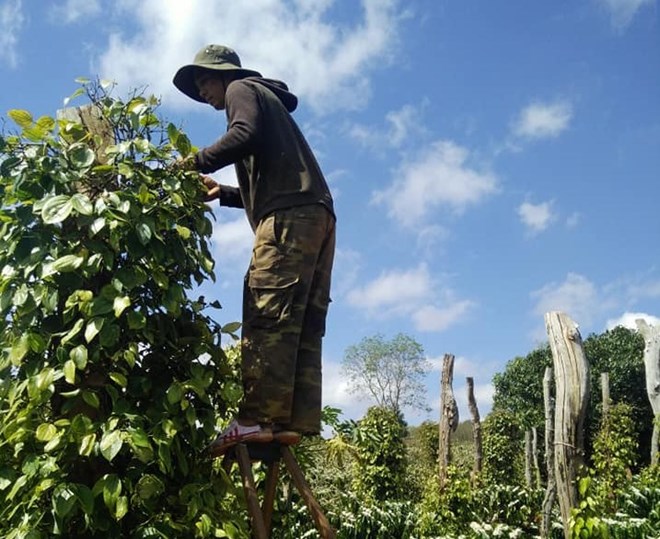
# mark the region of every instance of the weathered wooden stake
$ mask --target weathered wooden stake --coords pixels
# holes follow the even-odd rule
[[[556,383],[555,446],[555,468],[560,509],[564,528],[565,539],[570,539],[570,529],[569,524],[571,509],[577,506],[578,500],[576,480],[578,476],[578,471],[583,463],[583,426],[586,413],[589,394],[589,367],[582,345],[582,340],[576,323],[565,314],[560,312],[551,312],[545,314],[545,322],[552,352]]]
[[[530,430],[526,430],[525,433],[525,480],[527,488],[531,488],[532,484],[532,444],[532,434]]]
[[[659,425],[660,419],[660,325],[649,326],[642,318],[636,321],[637,328],[645,340],[644,360],[645,368],[647,394],[655,417],[651,446],[651,463],[656,464],[660,464],[660,429]]]
[[[481,430],[480,416],[474,393],[474,382],[472,377],[467,377],[466,379],[468,396],[468,405],[472,420],[474,447],[474,455],[473,480],[476,480],[477,476],[481,473],[483,458],[483,450]]]
[[[603,422],[607,419],[611,402],[610,397],[609,374],[610,373],[604,372],[601,375],[601,384],[602,406],[602,418]]]
[[[541,476],[539,464],[538,451],[538,436],[537,427],[532,427],[532,460],[534,475],[535,484],[536,488],[541,488]]]
[[[552,508],[554,504],[556,496],[556,482],[554,466],[554,430],[553,426],[554,412],[554,406],[552,396],[552,377],[553,372],[551,367],[547,367],[544,374],[543,383],[543,387],[545,418],[545,449],[547,476],[548,476],[542,511],[543,517],[541,529],[541,537],[545,538],[549,537],[552,515]]]
[[[450,458],[450,433],[456,429],[459,420],[458,413],[458,408],[454,396],[452,387],[453,377],[454,355],[450,354],[445,354],[443,360],[443,367],[441,377],[441,415],[439,425],[439,482],[440,490],[444,489],[447,479],[447,475]]]

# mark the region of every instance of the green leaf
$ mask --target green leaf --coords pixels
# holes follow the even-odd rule
[[[114,381],[117,384],[122,387],[126,387],[128,382],[126,376],[120,373],[116,372],[113,372],[109,374],[110,379]]]
[[[70,384],[74,384],[75,380],[76,366],[73,360],[69,359],[65,363],[63,367],[64,376],[66,381]]]
[[[171,384],[166,393],[167,399],[170,404],[178,403],[183,397],[185,393],[185,389],[183,385],[179,382],[175,382]]]
[[[51,117],[47,116],[42,116],[35,122],[39,127],[45,131],[49,132],[53,130],[56,124],[55,120]]]
[[[88,356],[88,351],[86,347],[81,344],[71,350],[70,355],[70,359],[74,362],[77,369],[80,370],[84,370],[87,364]]]
[[[79,455],[83,456],[87,456],[91,455],[96,441],[96,433],[91,433],[86,435],[81,439],[79,449]]]
[[[122,297],[115,297],[113,304],[114,314],[116,318],[120,317],[124,310],[130,306],[131,302],[130,298],[127,295]]]
[[[84,335],[87,343],[91,342],[101,330],[104,324],[105,320],[100,317],[96,317],[91,320],[87,324]]]
[[[189,139],[184,133],[179,133],[179,134],[174,142],[175,147],[182,157],[187,157],[191,152],[192,147]]]
[[[241,327],[241,322],[231,322],[222,326],[221,331],[222,333],[233,334],[237,332]]]
[[[151,474],[146,474],[140,478],[136,486],[136,488],[138,495],[141,499],[146,500],[159,495],[165,490],[163,482],[156,476]]]
[[[152,232],[150,227],[145,223],[139,223],[136,228],[137,235],[140,242],[144,245],[148,244],[152,236]]]
[[[23,129],[29,128],[33,124],[33,120],[32,116],[28,111],[19,109],[8,110],[7,114],[17,125]]]
[[[121,431],[116,430],[112,430],[105,433],[104,434],[100,442],[100,450],[102,455],[110,462],[114,459],[121,449],[123,442]]]
[[[189,239],[191,235],[191,230],[188,228],[184,226],[178,225],[175,226],[176,230],[180,237],[181,237],[185,240]]]
[[[58,517],[62,518],[69,514],[75,505],[76,499],[75,494],[70,486],[65,484],[60,484],[53,491],[52,503],[55,513]]]
[[[63,337],[61,343],[65,344],[68,342],[80,332],[84,324],[84,319],[78,319],[71,330]]]
[[[80,169],[86,168],[92,165],[96,158],[94,151],[85,144],[83,143],[74,143],[68,149],[67,154],[72,165]]]
[[[51,266],[53,270],[58,272],[63,273],[74,271],[80,267],[84,261],[84,257],[75,255],[65,255],[52,262]]]
[[[100,406],[100,400],[98,396],[94,391],[90,390],[84,390],[82,393],[83,400],[88,404],[97,410]]]
[[[116,520],[120,520],[127,514],[128,510],[128,500],[127,496],[119,496],[117,500],[115,511],[115,516]]]
[[[142,313],[134,311],[128,311],[127,317],[129,329],[141,329],[145,327],[146,323],[146,317]]]
[[[55,224],[60,223],[66,219],[70,214],[73,208],[73,204],[70,197],[66,195],[57,195],[51,197],[44,203],[41,214],[43,221],[47,224]]]
[[[112,513],[114,513],[117,502],[122,490],[122,483],[116,474],[110,474],[105,476],[103,484],[103,499],[106,506]]]
[[[12,364],[12,365],[16,366],[20,365],[21,361],[29,351],[29,341],[28,336],[25,334],[13,343],[13,344],[9,354],[9,358]]]
[[[56,436],[58,432],[57,428],[51,423],[42,423],[37,427],[36,432],[36,436],[37,440],[44,442],[48,442]]]
[[[92,515],[94,508],[94,497],[92,492],[90,488],[85,485],[81,484],[77,484],[75,487],[76,498],[77,498],[83,511],[87,515]]]
[[[79,213],[85,215],[92,215],[94,210],[93,205],[90,200],[87,196],[81,193],[75,193],[71,198],[72,204],[74,209]]]

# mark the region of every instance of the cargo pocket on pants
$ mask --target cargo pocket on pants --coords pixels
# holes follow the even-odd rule
[[[270,328],[290,315],[293,309],[294,289],[299,280],[296,275],[290,274],[275,273],[256,270],[248,274],[246,292],[247,294],[244,317],[247,323],[256,328]]]

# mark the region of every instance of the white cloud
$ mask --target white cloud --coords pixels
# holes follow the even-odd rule
[[[10,68],[16,68],[18,60],[17,52],[18,36],[24,24],[25,20],[22,8],[22,0],[8,0],[0,5],[0,62],[5,62]]]
[[[649,325],[660,326],[660,318],[646,313],[636,312],[626,312],[617,318],[607,320],[605,329],[610,330],[618,326],[622,326],[629,329],[638,330],[635,321],[638,319],[644,319]]]
[[[458,301],[446,307],[440,308],[434,305],[426,305],[417,310],[413,315],[413,319],[416,327],[419,331],[438,332],[446,329],[452,325],[458,320],[463,318],[474,306],[474,302],[467,300]]]
[[[518,214],[522,222],[528,229],[530,233],[534,234],[547,229],[551,222],[556,218],[552,208],[552,201],[549,201],[538,204],[533,204],[529,202],[522,203],[518,208]]]
[[[624,30],[630,23],[640,9],[646,5],[653,5],[656,0],[598,0],[599,4],[605,8],[609,13],[612,25],[618,30]]]
[[[600,305],[596,286],[584,276],[570,272],[562,283],[550,283],[535,291],[531,295],[536,301],[534,312],[541,317],[546,313],[552,311],[560,311],[565,313],[582,326],[590,326],[595,314]]]
[[[100,76],[134,87],[149,83],[152,92],[162,96],[165,102],[182,104],[191,102],[176,91],[170,81],[179,67],[190,62],[197,50],[209,43],[222,43],[233,47],[240,55],[244,66],[261,71],[264,75],[285,80],[295,92],[318,109],[354,108],[363,105],[370,96],[369,72],[388,63],[397,40],[398,0],[362,0],[362,19],[353,23],[335,24],[330,21],[329,10],[334,1],[289,3],[284,0],[254,0],[229,4],[212,0],[181,2],[177,0],[124,0],[120,5],[136,24],[136,28],[123,34],[115,33],[111,35],[107,51],[100,58]]]
[[[405,316],[411,319],[417,331],[438,332],[445,330],[463,319],[475,304],[471,301],[457,299],[454,292],[440,283],[430,275],[428,268],[424,263],[417,267],[407,270],[392,270],[382,272],[380,276],[361,288],[355,288],[348,293],[347,298],[349,304],[375,317]]]
[[[556,137],[562,132],[567,129],[572,118],[572,107],[568,102],[562,101],[558,101],[551,103],[543,103],[539,102],[533,103],[523,109],[514,123],[512,128],[515,135],[522,138],[533,139],[549,138]]]
[[[67,0],[51,7],[51,13],[54,20],[65,23],[71,23],[87,17],[93,16],[99,14],[102,8],[100,0]]]
[[[219,220],[215,222],[212,237],[212,247],[214,258],[217,264],[217,269],[221,272],[239,266],[244,270],[248,265],[250,258],[254,236],[246,217],[242,210],[236,218]]]
[[[387,190],[375,192],[373,198],[374,202],[387,205],[389,215],[405,226],[418,226],[431,210],[443,206],[447,206],[457,212],[462,212],[469,206],[477,203],[487,196],[495,192],[497,188],[497,178],[489,172],[481,172],[469,167],[467,163],[469,155],[468,150],[450,141],[437,141],[426,148],[416,157],[405,162],[397,172],[397,177]]]
[[[401,314],[410,312],[416,306],[427,298],[432,288],[432,280],[426,265],[422,264],[416,268],[402,271],[393,270],[381,272],[381,275],[362,288],[353,289],[348,295],[349,304],[371,312],[379,312],[383,314]]]
[[[352,125],[348,131],[349,136],[364,146],[381,153],[386,149],[403,147],[408,142],[417,140],[416,135],[424,134],[427,130],[422,126],[423,106],[406,105],[399,109],[388,112],[385,117],[385,126],[366,126],[359,124]]]

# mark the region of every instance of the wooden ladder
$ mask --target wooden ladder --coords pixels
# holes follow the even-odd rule
[[[228,474],[234,461],[238,463],[250,518],[253,537],[257,539],[269,539],[270,535],[273,508],[279,476],[280,463],[283,461],[296,488],[303,498],[314,521],[317,529],[322,539],[336,539],[336,533],[329,523],[320,506],[316,500],[290,448],[277,442],[272,442],[267,444],[255,443],[240,443],[235,446],[224,455],[223,467]],[[252,471],[252,461],[261,461],[268,464],[263,502],[260,503]]]

